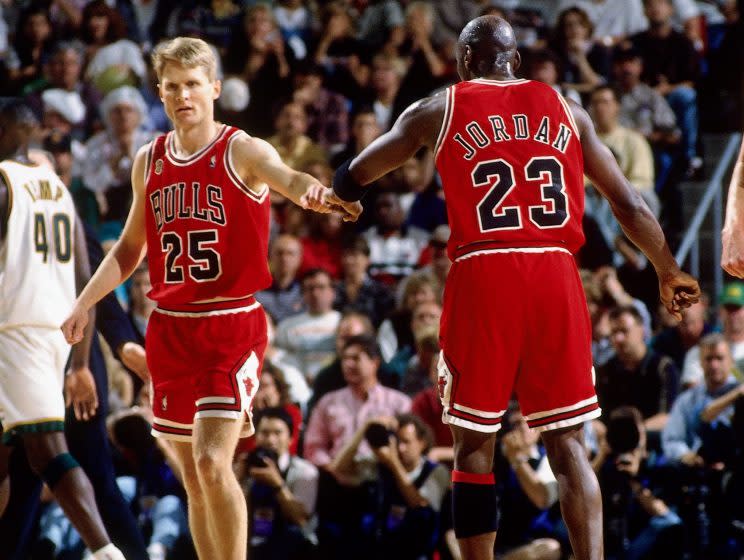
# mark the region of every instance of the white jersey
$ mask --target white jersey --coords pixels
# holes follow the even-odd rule
[[[59,177],[49,167],[41,165],[29,165],[7,160],[0,163],[0,171],[9,189],[7,225],[5,238],[0,245],[0,329],[18,326],[28,326],[58,328],[71,310],[76,296],[74,254],[75,211],[72,197]]]

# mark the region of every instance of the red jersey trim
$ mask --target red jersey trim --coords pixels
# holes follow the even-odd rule
[[[152,164],[153,158],[154,145],[156,140],[152,140],[148,145],[148,148],[146,153],[145,166],[144,173],[145,189],[150,176],[150,172]]]
[[[491,85],[495,86],[504,87],[514,85],[518,85],[527,83],[531,80],[522,79],[502,80],[496,80],[484,78],[478,78],[471,80],[472,82],[487,85]]]
[[[168,160],[173,164],[177,166],[184,166],[192,164],[202,157],[223,138],[229,128],[226,124],[222,124],[219,132],[208,144],[186,158],[180,158],[175,155],[173,145],[174,132],[169,132],[166,137],[165,142],[165,154]]]
[[[247,297],[233,300],[199,303],[192,303],[177,305],[169,305],[166,307],[160,305],[154,310],[166,315],[181,316],[195,316],[218,315],[236,312],[248,312],[261,306],[252,295]]]
[[[265,185],[261,192],[257,193],[248,187],[240,177],[233,164],[232,155],[232,144],[240,135],[243,131],[238,130],[228,140],[224,155],[224,161],[228,176],[237,188],[251,199],[258,203],[262,203],[267,197],[269,190],[268,186]]]
[[[579,130],[577,126],[572,112],[568,103],[564,97],[560,93],[556,92],[559,100],[566,114],[566,116],[572,128],[574,133],[579,140],[580,138]]]
[[[439,136],[438,137],[435,146],[434,152],[435,162],[438,156],[445,139],[447,138],[450,128],[452,120],[454,103],[454,86],[451,86],[446,89],[445,110]]]

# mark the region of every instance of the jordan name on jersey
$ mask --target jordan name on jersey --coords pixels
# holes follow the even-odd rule
[[[570,128],[561,122],[556,128],[547,115],[543,117],[537,129],[531,131],[527,115],[522,114],[514,114],[511,119],[505,119],[499,115],[491,115],[487,117],[488,123],[480,123],[474,120],[467,124],[464,131],[459,131],[452,137],[464,150],[462,157],[466,160],[472,160],[480,149],[486,148],[492,143],[498,143],[511,140],[526,140],[530,139],[548,145],[562,153],[565,153],[573,134]]]
[[[150,195],[151,207],[158,233],[165,224],[169,224],[177,219],[193,219],[223,226],[226,225],[226,215],[223,200],[222,188],[212,184],[202,185],[198,182],[185,183],[181,182],[174,184],[168,185],[153,191]]]

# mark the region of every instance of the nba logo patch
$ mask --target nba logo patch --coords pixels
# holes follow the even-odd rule
[[[163,161],[162,159],[158,159],[155,163],[155,172],[158,176],[162,173],[163,165]]]
[[[209,165],[211,169],[216,167],[216,157],[214,154],[210,159]]]

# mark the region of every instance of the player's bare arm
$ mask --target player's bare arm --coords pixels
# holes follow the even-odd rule
[[[230,147],[232,159],[244,183],[259,194],[265,185],[281,194],[303,208],[323,213],[329,213],[331,209],[325,200],[331,191],[310,175],[294,170],[283,163],[277,151],[266,141],[246,135],[241,135]]]
[[[724,224],[722,232],[722,266],[729,274],[744,279],[744,139],[740,148],[739,155],[733,171],[729,187],[727,204]]]
[[[145,170],[147,154],[150,146],[148,143],[139,150],[133,163],[132,176],[133,200],[127,220],[120,238],[106,256],[86,287],[79,296],[70,317],[63,323],[62,330],[68,342],[74,344],[82,340],[84,328],[88,322],[88,310],[107,294],[128,278],[143,259],[146,248],[145,212]]]
[[[581,139],[585,172],[595,186],[609,202],[613,212],[626,235],[648,258],[656,270],[660,285],[660,299],[665,306],[676,318],[681,319],[680,310],[698,301],[700,294],[700,289],[696,280],[680,270],[669,248],[659,224],[640,195],[629,183],[622,173],[610,151],[598,138],[589,115],[577,103],[569,102]]]

